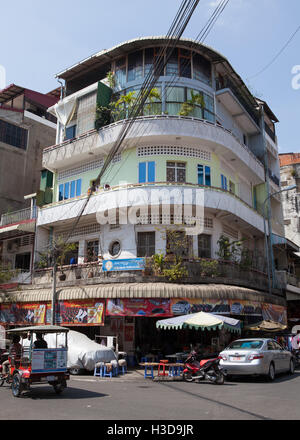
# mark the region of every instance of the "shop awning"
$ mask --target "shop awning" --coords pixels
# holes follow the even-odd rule
[[[235,319],[209,313],[201,312],[196,313],[184,315],[177,317],[160,320],[156,322],[156,327],[159,329],[163,329],[167,330],[171,329],[175,329],[175,330],[187,328],[191,329],[212,330],[220,329],[225,328],[232,332],[241,332],[241,328],[240,321]]]
[[[286,306],[286,301],[282,298],[272,296],[257,290],[236,286],[221,284],[201,284],[195,285],[168,283],[115,283],[111,283],[92,285],[78,285],[71,287],[57,288],[57,300],[82,300],[108,298],[112,299],[133,298],[190,298],[226,300],[231,299],[266,302]],[[50,285],[48,288],[24,288],[18,291],[12,291],[0,294],[0,302],[40,302],[51,301],[52,297],[52,290]]]

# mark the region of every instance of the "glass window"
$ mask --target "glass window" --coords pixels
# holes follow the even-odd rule
[[[76,125],[72,125],[74,126],[68,127],[66,128],[65,137],[66,141],[67,140],[75,138],[76,132]]]
[[[227,190],[227,179],[222,173],[221,175],[221,188],[225,190]]]
[[[139,183],[146,183],[146,182],[150,183],[155,182],[155,162],[154,162],[150,161],[152,162],[140,162],[139,165]]]
[[[147,76],[153,66],[154,56],[154,49],[152,48],[145,49],[144,57],[145,55],[144,68],[144,76]]]
[[[186,179],[186,165],[185,163],[175,162],[167,162],[167,181],[170,182],[176,182],[185,183]]]
[[[64,186],[64,199],[69,199],[69,195],[70,183],[65,183]]]
[[[191,54],[190,50],[184,49],[179,49],[179,76],[184,77],[191,78]]]
[[[77,179],[79,180],[68,182],[64,184],[60,184],[59,187],[59,198],[58,196],[59,201],[66,200],[70,198],[73,198],[81,195],[81,187],[82,179]]]
[[[209,166],[199,165],[198,166],[198,183],[199,185],[203,185],[210,186],[211,184],[211,169]]]
[[[211,235],[203,234],[199,235],[198,236],[198,257],[201,258],[211,258]]]
[[[139,79],[143,77],[143,53],[144,52],[140,51],[129,55],[128,58],[128,81],[133,81]]]
[[[18,148],[26,150],[27,146],[27,130],[21,127],[14,125],[2,120],[0,120],[0,141],[2,142]]]
[[[59,186],[59,201],[63,200],[64,198],[64,185],[62,184],[60,185]]]
[[[166,54],[168,61],[166,67],[166,75],[169,76],[174,76],[172,75],[178,76],[179,74],[178,55],[178,49],[175,48],[172,52],[171,56],[168,59],[168,52],[167,55]]]
[[[87,262],[93,262],[98,261],[99,249],[99,242],[98,240],[94,240],[92,241],[88,241],[86,247],[86,256]]]
[[[176,102],[183,103],[185,100],[185,92],[184,87],[166,87],[165,92],[165,97],[167,102]]]
[[[232,342],[227,348],[228,350],[237,349],[258,349],[262,347],[263,343],[263,341],[261,340],[239,340]]]
[[[195,79],[206,83],[207,84],[211,84],[211,65],[209,61],[205,58],[202,56],[198,54],[194,54],[193,57],[193,79]]]
[[[137,239],[137,257],[149,257],[155,254],[155,232],[150,231],[152,232],[138,232]]]
[[[119,241],[117,240],[116,240],[112,242],[109,247],[109,252],[111,256],[116,257],[120,254],[121,250],[121,245]]]
[[[126,84],[126,58],[124,57],[116,61],[116,67],[115,74],[116,86],[119,86],[120,88],[124,88]]]

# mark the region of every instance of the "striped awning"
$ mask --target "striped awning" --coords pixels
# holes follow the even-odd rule
[[[111,299],[134,298],[184,298],[215,299],[222,300],[235,299],[253,301],[270,302],[276,304],[285,306],[285,300],[282,298],[271,296],[257,290],[236,286],[220,284],[207,284],[195,285],[168,283],[106,283],[108,284],[88,285],[79,285],[71,287],[57,288],[57,300],[78,300],[101,299],[111,298]],[[51,301],[52,297],[52,288],[35,289],[23,288],[23,290],[13,291],[0,293],[0,302],[4,303],[15,302],[42,302]]]

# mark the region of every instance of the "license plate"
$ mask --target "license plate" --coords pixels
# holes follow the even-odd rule
[[[232,360],[237,361],[243,360],[242,359],[242,357],[236,356],[232,358]]]
[[[46,380],[50,382],[53,381],[57,380],[57,377],[53,376],[48,376],[47,375]]]

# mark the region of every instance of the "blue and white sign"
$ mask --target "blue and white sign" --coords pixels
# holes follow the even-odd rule
[[[144,258],[137,258],[133,259],[129,259],[109,260],[103,260],[103,264],[102,267],[103,271],[116,271],[143,270],[145,267],[145,262]]]

